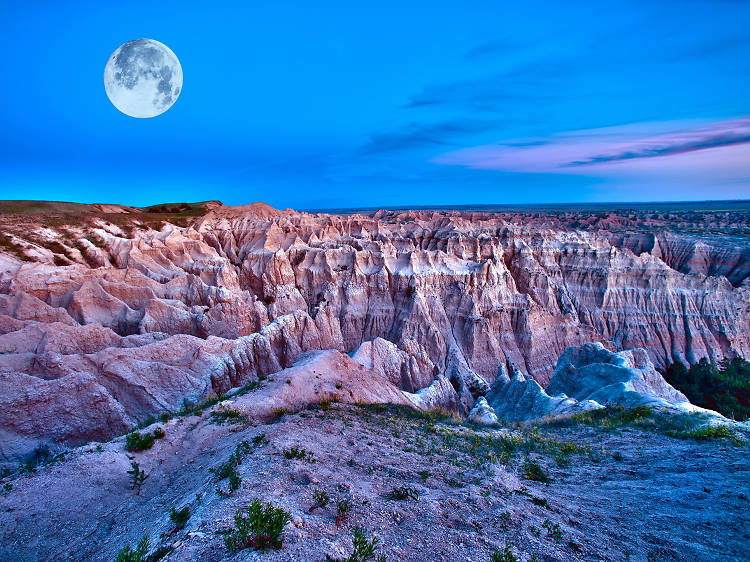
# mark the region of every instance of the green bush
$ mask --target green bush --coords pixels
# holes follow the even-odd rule
[[[185,506],[185,507],[179,510],[172,508],[170,514],[170,519],[174,524],[177,529],[183,529],[190,517],[190,511],[189,506]]]
[[[228,408],[218,410],[211,413],[211,422],[220,425],[224,425],[226,423],[233,424],[248,423],[248,417],[237,410]]]
[[[535,460],[527,460],[524,464],[522,472],[525,479],[549,484],[552,480]]]
[[[313,453],[297,446],[293,446],[288,449],[283,450],[283,456],[287,459],[294,459],[305,460],[309,462],[315,462],[314,455]]]
[[[146,562],[148,552],[150,545],[150,540],[147,534],[145,535],[138,544],[134,551],[129,545],[127,545],[119,551],[114,562]]]
[[[511,550],[511,546],[506,542],[505,546],[503,551],[495,550],[491,553],[490,560],[492,562],[518,562],[518,559],[513,555]]]
[[[725,425],[704,425],[700,427],[681,430],[674,430],[664,432],[669,436],[681,439],[710,440],[724,438],[728,439],[738,445],[742,443],[739,437]]]
[[[313,505],[308,509],[311,514],[315,509],[319,508],[323,508],[329,503],[330,499],[326,491],[321,489],[317,489],[313,491]]]
[[[418,500],[419,496],[419,491],[415,488],[406,486],[394,488],[388,495],[388,499],[399,500]]]
[[[138,494],[145,480],[150,476],[140,469],[139,464],[135,460],[131,460],[131,470],[126,471],[130,477],[131,489],[136,490]]]
[[[338,558],[333,558],[328,555],[326,557],[326,562],[366,562],[375,559],[375,551],[379,542],[379,538],[373,537],[370,541],[360,529],[353,529],[353,551],[351,555],[344,559]],[[380,555],[377,559],[378,562],[385,562],[386,558],[385,555]]]
[[[156,440],[164,437],[166,432],[161,428],[157,428],[151,433],[145,432],[147,433],[142,434],[137,431],[132,432],[126,436],[126,450],[130,452],[138,452],[149,449],[152,447]]]
[[[265,550],[269,548],[281,548],[282,541],[281,535],[285,526],[291,519],[291,515],[286,511],[280,508],[276,508],[271,502],[264,504],[256,497],[248,508],[235,511],[235,527],[225,538],[225,544],[230,551],[235,552],[242,549],[249,548],[260,550]]]
[[[339,526],[348,516],[352,509],[352,504],[350,500],[347,499],[337,500],[337,508],[336,525]]]

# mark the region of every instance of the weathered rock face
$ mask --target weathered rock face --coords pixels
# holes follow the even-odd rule
[[[615,353],[608,350],[598,341],[567,349],[561,356],[546,391],[535,380],[527,380],[520,371],[515,369],[511,378],[503,372],[496,379],[488,396],[489,413],[508,421],[527,421],[544,417],[565,415],[612,405],[628,407],[647,406],[677,412],[707,411],[693,406],[683,394],[669,385],[655,368],[644,349],[635,349]],[[709,412],[719,418],[717,413]]]
[[[549,394],[564,394],[579,401],[590,400],[605,405],[610,404],[631,407],[641,405],[663,406],[689,402],[686,396],[667,383],[661,375],[656,371],[645,350],[635,349],[614,353],[608,350],[600,343],[588,343],[579,347],[571,347],[561,355],[547,389]]]
[[[312,215],[255,204],[241,208],[212,205],[213,211],[181,228],[167,223],[157,232],[138,222],[122,225],[93,214],[85,223],[9,229],[14,253],[0,253],[0,427],[23,438],[45,435],[57,440],[90,439],[110,435],[143,418],[291,366],[301,352],[329,349],[354,353],[355,360],[411,396],[420,407],[454,407],[466,414],[508,361],[520,366],[533,379],[546,385],[559,355],[568,347],[599,340],[612,349],[643,348],[657,367],[676,360],[692,362],[702,357],[750,356],[750,291],[747,287],[747,244],[724,242],[724,250],[703,251],[696,237],[679,239],[693,258],[676,259],[678,242],[635,242],[637,236],[601,230],[618,222],[610,216],[589,225],[551,216],[438,211],[378,212],[371,216]],[[75,382],[115,416],[105,423],[95,409],[89,412],[85,401],[54,415],[61,430],[47,432],[45,397],[39,395],[37,410],[25,413],[27,387],[67,401]],[[734,264],[727,268],[715,265],[725,258]]]

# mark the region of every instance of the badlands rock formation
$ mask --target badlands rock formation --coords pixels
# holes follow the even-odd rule
[[[230,208],[215,203],[173,208],[84,207],[74,213],[49,207],[42,216],[14,207],[0,217],[0,375],[0,421],[4,459],[23,457],[43,437],[51,443],[74,443],[117,435],[146,417],[177,409],[292,366],[301,353],[320,349],[352,354],[355,361],[400,391],[416,406],[455,408],[466,414],[489,389],[502,365],[515,364],[529,375],[528,383],[548,383],[559,355],[567,348],[596,340],[612,350],[642,348],[657,368],[676,360],[693,362],[702,357],[750,356],[750,301],[747,240],[739,236],[695,235],[703,222],[730,231],[740,220],[718,214],[641,216],[640,222],[626,212],[549,214],[538,212],[381,211],[347,216],[280,211],[261,204]]]
[[[545,392],[535,380],[527,380],[519,370],[513,368],[513,377],[501,372],[488,395],[488,410],[484,411],[485,421],[477,418],[478,423],[492,423],[491,415],[495,414],[505,421],[526,421],[551,416],[566,415],[611,405],[627,407],[647,406],[661,410],[686,413],[698,411],[710,412],[693,406],[683,394],[669,385],[655,368],[645,349],[634,349],[615,353],[608,350],[599,342],[568,348],[560,358]]]

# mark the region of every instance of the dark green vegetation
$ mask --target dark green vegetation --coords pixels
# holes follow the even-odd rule
[[[190,510],[189,506],[185,506],[185,507],[179,510],[173,507],[170,513],[170,519],[177,529],[183,529],[190,517]]]
[[[549,484],[552,480],[538,463],[534,460],[527,460],[523,466],[523,476],[525,479]]]
[[[409,486],[395,487],[387,496],[390,499],[403,501],[406,500],[419,500],[419,491],[415,488]]]
[[[345,558],[334,558],[326,555],[326,562],[366,562],[375,559],[375,551],[379,542],[378,538],[374,537],[369,541],[361,529],[354,529],[352,541],[353,543],[353,551],[351,555]],[[385,555],[381,555],[377,557],[377,562],[385,562],[386,558]]]
[[[300,460],[304,460],[308,462],[315,462],[314,455],[313,453],[297,446],[293,446],[288,449],[283,450],[283,454],[284,458],[292,460],[295,459]]]
[[[219,485],[216,489],[218,496],[227,497],[240,488],[242,481],[237,468],[242,462],[245,456],[252,452],[252,445],[247,441],[243,441],[236,446],[234,453],[230,455],[229,459],[217,467],[209,470],[220,480],[228,479],[228,491],[224,491]],[[263,444],[262,439],[258,443]],[[255,438],[252,443],[255,445]]]
[[[151,433],[147,432],[143,434],[135,431],[127,435],[126,440],[126,450],[130,452],[140,452],[151,448],[154,444],[156,439],[164,438],[165,434],[162,428],[157,428]]]
[[[128,545],[121,549],[117,555],[115,562],[146,562],[148,552],[150,545],[150,540],[146,534],[138,544],[134,550]]]
[[[136,490],[136,493],[140,493],[140,490],[143,484],[149,475],[142,470],[141,471],[139,464],[135,460],[131,460],[131,470],[128,470],[127,472],[130,478],[131,489]]]
[[[248,419],[247,416],[236,410],[227,408],[217,410],[211,413],[211,422],[220,425],[224,425],[225,423],[234,424],[247,423]]]
[[[718,364],[710,362],[703,357],[699,362],[688,368],[681,363],[675,363],[668,367],[664,373],[665,379],[673,386],[685,394],[692,404],[717,411],[727,417],[740,421],[750,420],[750,362],[740,358],[725,360]]]
[[[235,513],[235,527],[225,538],[225,543],[228,549],[233,552],[246,548],[253,548],[259,550],[265,550],[271,548],[280,548],[282,544],[281,534],[285,525],[291,520],[291,515],[286,511],[280,508],[276,508],[271,502],[264,504],[256,497],[250,506]]]
[[[490,562],[517,562],[518,559],[513,555],[511,549],[510,544],[506,543],[502,551],[496,550],[491,553]]]
[[[312,513],[315,509],[320,508],[324,508],[329,503],[330,499],[328,494],[325,490],[317,489],[313,491],[312,497],[314,504],[309,508],[309,513]]]

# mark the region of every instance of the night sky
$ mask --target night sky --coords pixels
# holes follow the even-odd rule
[[[35,199],[136,204],[218,199],[229,205],[263,201],[282,208],[727,199],[750,198],[750,1],[627,2],[286,2],[152,2],[3,2],[0,6],[0,199]],[[105,94],[102,78],[107,57],[123,42],[143,36],[162,41],[179,57],[184,74],[183,91],[173,107],[158,117],[137,120],[115,110]]]

